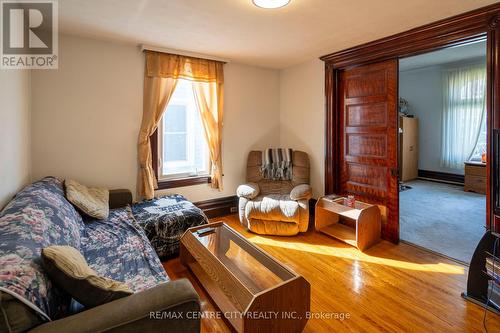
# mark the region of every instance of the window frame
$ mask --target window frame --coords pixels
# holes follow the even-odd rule
[[[165,135],[163,128],[164,125],[162,117],[157,129],[160,134],[158,137],[158,154],[159,158],[158,163],[158,175],[157,179],[160,181],[164,180],[184,178],[208,176],[210,168],[210,162],[208,156],[208,151],[204,151],[207,153],[204,172],[199,174],[193,174],[189,172],[183,172],[167,175],[163,174],[163,169],[165,161],[163,161],[163,144],[165,139],[164,135]],[[178,166],[186,166],[194,160],[195,150],[193,144],[195,140],[193,132],[194,128],[194,116],[193,112],[197,112],[197,110],[193,110],[188,107],[187,106],[185,115],[186,119],[186,129],[185,133],[186,139],[186,161],[182,161],[168,162]]]
[[[163,118],[162,116],[157,128],[151,137],[150,136],[152,159],[152,165],[158,185],[158,190],[194,185],[211,183],[210,171],[211,165],[210,160],[208,156],[206,173],[193,175],[188,172],[168,175],[163,175],[162,163],[163,153],[163,141],[164,137],[163,128]],[[187,142],[194,139],[188,128],[193,120],[192,117],[192,112],[188,112],[186,108],[186,138]],[[188,155],[195,152],[187,151]]]
[[[203,175],[183,177],[175,178],[159,179],[160,170],[159,170],[161,166],[159,162],[159,148],[161,144],[159,141],[158,128],[150,137],[151,144],[152,162],[153,169],[158,183],[158,187],[157,190],[167,189],[181,187],[197,185],[202,184],[207,184],[211,183],[211,175]]]

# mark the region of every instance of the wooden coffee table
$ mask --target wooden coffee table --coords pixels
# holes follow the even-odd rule
[[[180,258],[182,263],[191,270],[220,309],[223,315],[231,324],[237,332],[301,332],[307,321],[307,314],[310,309],[310,284],[301,276],[290,269],[285,267],[270,255],[251,243],[243,236],[222,222],[218,222],[188,229],[181,238]],[[208,227],[213,228],[213,232],[201,236],[197,231]]]

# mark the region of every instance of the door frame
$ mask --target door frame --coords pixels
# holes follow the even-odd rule
[[[397,34],[337,52],[320,57],[325,63],[325,105],[326,109],[325,122],[325,194],[338,193],[340,182],[340,136],[340,103],[339,86],[340,72],[345,69],[386,60],[403,58],[430,52],[453,46],[458,46],[487,37],[487,123],[488,129],[487,152],[488,156],[487,165],[487,196],[486,227],[491,228],[494,222],[499,229],[500,221],[492,214],[493,202],[493,186],[491,162],[492,150],[492,130],[500,127],[500,4],[497,3],[419,27]],[[388,223],[399,223],[399,213],[396,219],[392,218]],[[399,239],[387,239],[396,243]],[[400,201],[398,197],[391,199]]]

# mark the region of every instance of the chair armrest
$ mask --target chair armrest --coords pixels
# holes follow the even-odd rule
[[[112,209],[124,207],[132,203],[132,193],[127,189],[117,189],[113,190],[109,190],[109,208]]]
[[[156,332],[200,332],[200,304],[199,297],[190,282],[186,278],[161,284],[149,289],[84,311],[68,317],[43,324],[29,331],[31,333],[45,333],[62,332],[81,333],[104,332],[110,331],[117,332],[139,332],[143,333]]]
[[[236,192],[238,197],[241,197],[249,199],[253,199],[259,195],[260,191],[259,185],[256,183],[249,183],[245,184],[239,185]]]
[[[312,195],[312,189],[310,185],[306,184],[300,184],[302,185],[298,185],[293,188],[290,194],[290,198],[293,200],[311,199]]]

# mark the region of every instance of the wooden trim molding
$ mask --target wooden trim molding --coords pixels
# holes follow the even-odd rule
[[[320,59],[330,64],[335,68],[344,68],[349,66],[365,64],[366,63],[410,56],[443,48],[445,46],[451,46],[463,44],[465,42],[470,42],[472,36],[476,36],[476,39],[482,38],[487,31],[498,29],[500,25],[500,4],[493,4],[465,13],[461,14],[390,36],[337,52],[320,57]]]
[[[158,186],[157,190],[161,190],[173,188],[189,186],[202,184],[206,184],[211,183],[211,177],[209,176],[198,176],[194,177],[190,177],[173,179],[163,180],[159,180],[158,182]]]
[[[150,136],[150,142],[152,157],[152,164],[156,179],[158,179],[158,169],[159,165],[158,158],[158,130],[154,130],[156,131]]]
[[[500,128],[500,14],[491,20],[490,25],[496,29],[488,31],[487,59],[488,75],[488,86],[487,115],[487,121],[489,138],[488,142],[487,153],[491,158],[487,159],[487,189],[486,193],[487,197],[487,220],[490,224],[491,230],[498,232],[500,231],[500,216],[495,214],[493,210],[495,206],[493,199],[493,193],[498,190],[493,181],[492,173],[496,171],[492,167],[492,160],[500,158],[495,152],[500,149],[497,145],[493,146],[493,131]]]
[[[225,197],[212,199],[198,202],[195,203],[196,206],[204,211],[208,218],[214,218],[223,216],[233,214],[238,212],[238,204],[239,198],[236,196]]]
[[[326,123],[325,142],[325,193],[338,193],[339,187],[339,177],[340,173],[339,162],[339,156],[336,152],[336,147],[339,147],[339,129],[340,123],[338,117],[340,113],[331,111],[338,108],[334,103],[338,102],[337,94],[338,92],[338,71],[334,71],[333,66],[327,62],[325,65],[325,91],[332,92],[326,94],[326,109],[325,119]]]
[[[500,162],[497,157],[492,162],[491,167],[493,171],[493,175],[492,180],[493,184],[492,188],[494,189],[492,196],[493,211],[495,216],[500,216]],[[500,156],[500,130],[496,129],[493,134],[493,146],[495,147],[495,151],[493,152],[494,156]],[[493,229],[494,232],[500,232],[500,225],[498,225],[497,228]]]
[[[465,181],[465,177],[464,175],[456,174],[426,170],[420,170],[419,168],[418,172],[418,176],[419,178],[423,178],[441,181],[447,182],[456,183],[463,185]]]
[[[488,153],[492,157],[493,148],[490,143],[492,139],[491,134],[493,129],[500,127],[500,2],[491,5],[445,19],[377,40],[324,56],[319,59],[325,61],[325,105],[326,111],[325,120],[325,194],[338,193],[340,176],[339,164],[341,152],[339,148],[340,118],[341,112],[339,90],[339,75],[345,69],[372,63],[412,56],[452,46],[456,46],[486,38],[487,42],[488,92],[487,106],[488,114],[487,123],[489,136]],[[492,206],[492,190],[493,183],[489,158],[487,164],[487,181],[489,185],[487,191],[487,227],[491,226],[493,219]]]

